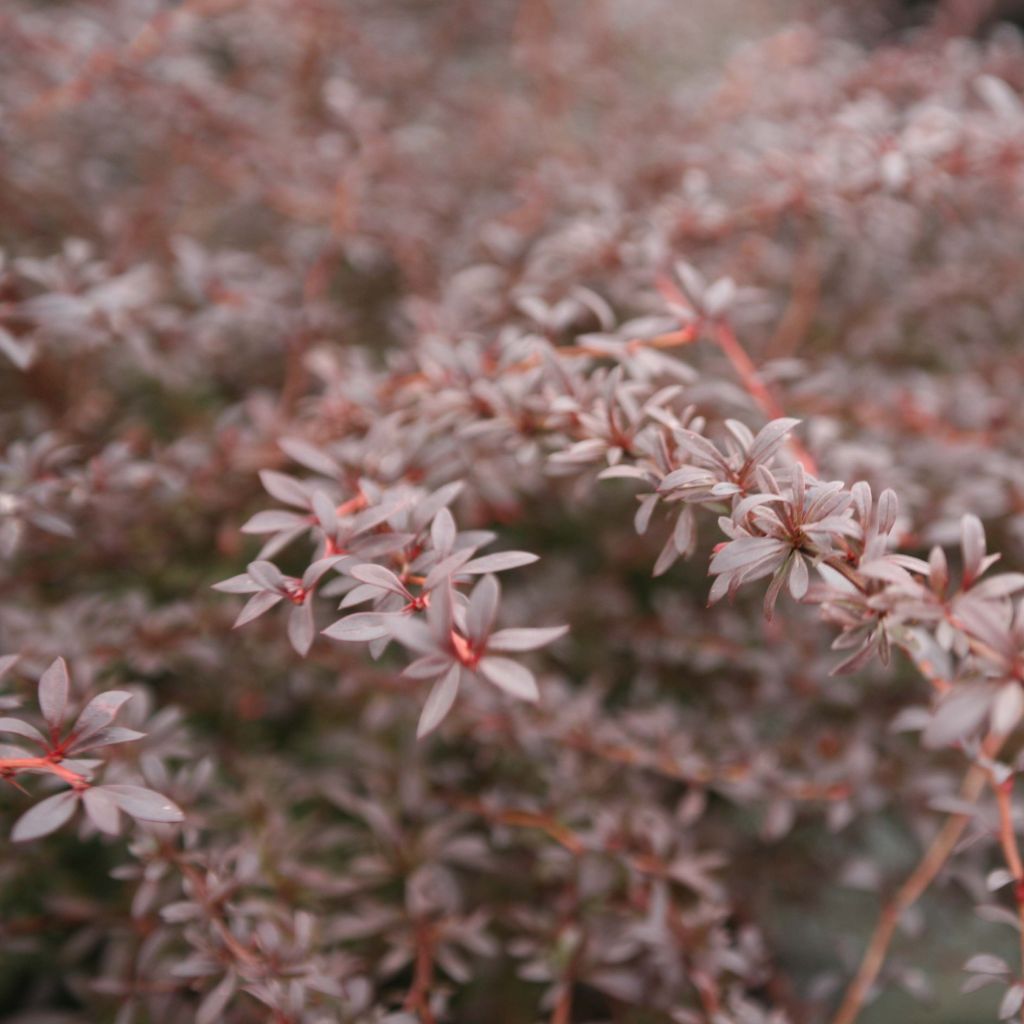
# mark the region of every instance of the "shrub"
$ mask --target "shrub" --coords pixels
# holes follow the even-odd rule
[[[914,29],[886,36],[881,12],[795,5],[495,2],[476,5],[218,0],[14,3],[2,14],[0,196],[0,548],[3,570],[0,751],[6,841],[0,868],[0,1009],[13,1021],[419,1024],[492,1021],[736,1024],[1024,1018],[1024,880],[1017,807],[1024,695],[1024,523],[1021,222],[1024,43],[951,3]]]

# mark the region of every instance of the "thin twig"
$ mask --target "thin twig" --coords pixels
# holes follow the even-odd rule
[[[11,776],[21,772],[29,772],[53,774],[77,790],[88,788],[88,781],[84,776],[63,766],[58,762],[45,757],[29,757],[27,758],[12,758],[0,759],[0,777]]]
[[[846,991],[832,1024],[853,1024],[861,1011],[883,965],[897,925],[905,912],[921,897],[941,870],[960,839],[971,817],[967,812],[950,815],[911,874],[883,909],[867,947],[858,970]],[[980,764],[973,764],[965,776],[960,792],[960,802],[975,803],[984,789],[987,778],[986,770]],[[986,740],[986,753],[993,757],[998,741]]]
[[[999,829],[1000,841],[1008,868],[1014,879],[1014,895],[1020,927],[1019,936],[1021,965],[1024,972],[1024,867],[1012,815],[1013,776],[998,782],[990,770],[989,778],[996,796],[1000,824]],[[1024,1008],[1021,1009],[1021,1019],[1024,1024]]]
[[[433,950],[434,940],[429,924],[424,921],[416,924],[415,937],[416,950],[413,981],[405,1000],[405,1008],[416,1012],[422,1024],[435,1024],[435,1019],[430,1008],[430,993],[433,983],[434,965]]]

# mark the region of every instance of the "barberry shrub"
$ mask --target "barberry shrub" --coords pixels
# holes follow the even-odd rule
[[[831,1024],[1024,1019],[1024,888],[1020,812],[1024,706],[1024,309],[1024,42],[992,3],[948,2],[897,17],[896,5],[583,0],[429,4],[399,0],[10,0],[0,12],[0,775],[0,1019],[30,1024],[500,1024]]]

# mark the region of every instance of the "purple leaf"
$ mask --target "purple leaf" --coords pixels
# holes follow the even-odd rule
[[[646,533],[649,526],[652,515],[658,503],[659,498],[657,494],[649,494],[641,500],[634,517],[634,528],[636,533],[641,536]]]
[[[530,670],[513,660],[501,657],[485,657],[479,662],[478,671],[489,681],[510,695],[519,699],[534,702],[540,697],[534,676]]]
[[[66,790],[42,801],[25,812],[17,821],[12,829],[11,840],[18,842],[28,841],[51,833],[59,828],[73,816],[79,800],[79,794],[73,790]]]
[[[109,726],[81,740],[73,742],[68,748],[68,754],[77,754],[107,746],[126,742],[130,742],[145,738],[146,734],[129,728],[117,726]]]
[[[77,744],[109,725],[125,702],[132,698],[131,692],[113,690],[99,694],[89,702],[78,717],[73,727],[72,733]]]
[[[38,700],[44,718],[51,729],[58,731],[62,725],[66,710],[69,687],[69,680],[67,666],[63,658],[57,658],[47,669],[40,678],[38,688]]]
[[[994,696],[990,687],[977,686],[969,687],[965,685],[952,690],[944,697],[929,724],[924,731],[922,739],[925,747],[934,748],[949,745],[965,737],[979,725],[989,711]]]
[[[336,555],[330,555],[319,559],[311,564],[304,572],[301,581],[303,588],[308,590],[316,586],[325,574],[344,560],[344,556]]]
[[[134,818],[146,821],[172,823],[184,820],[184,814],[175,804],[166,797],[152,790],[135,785],[112,784],[101,787],[104,792],[110,795],[120,809]]]
[[[349,575],[364,583],[371,584],[379,588],[387,590],[405,597],[408,595],[408,591],[396,574],[384,567],[369,563],[358,565],[349,570]]]
[[[472,553],[471,549],[457,551],[443,559],[431,568],[424,581],[424,588],[430,590],[462,569],[471,557]]]
[[[102,787],[92,787],[84,791],[83,800],[85,812],[94,825],[101,831],[113,835],[119,834],[120,828],[120,811],[113,797]]]
[[[284,597],[280,594],[269,590],[265,590],[253,595],[243,607],[233,624],[233,628],[238,628],[254,620],[279,603]]]
[[[44,748],[48,747],[47,741],[39,731],[33,726],[18,719],[3,716],[0,720],[0,733],[9,733],[22,736],[31,740]]]
[[[315,628],[312,604],[311,600],[305,600],[300,604],[293,607],[288,617],[287,634],[294,649],[300,656],[305,657],[308,653],[314,640]]]
[[[535,563],[539,560],[539,556],[528,552],[520,551],[506,551],[483,556],[473,559],[462,566],[458,573],[481,574],[499,572]]]
[[[374,640],[390,635],[390,630],[380,613],[365,612],[349,615],[337,621],[321,632],[332,639],[349,642],[362,642]]]
[[[761,559],[772,557],[782,552],[786,547],[785,542],[774,538],[742,537],[728,542],[725,547],[712,557],[710,567],[711,573],[733,572],[739,570],[747,570]]]
[[[980,573],[982,561],[985,555],[986,547],[984,529],[978,517],[968,513],[961,518],[961,545],[964,567],[964,582],[967,587]]]
[[[302,439],[294,438],[280,438],[277,446],[296,462],[326,477],[336,477],[339,473],[339,466],[331,456]]]
[[[263,560],[257,560],[247,566],[248,573],[254,581],[266,590],[277,591],[281,589],[285,581],[285,577],[273,563]]]
[[[809,576],[805,560],[797,551],[791,556],[792,562],[789,577],[789,587],[790,593],[794,599],[800,600],[806,595],[809,584]]]
[[[1015,983],[1008,988],[998,1008],[998,1016],[1000,1020],[1006,1020],[1016,1015],[1024,1004],[1024,986],[1020,983]]]
[[[665,574],[675,563],[680,558],[680,553],[675,544],[674,536],[670,536],[662,548],[652,570],[653,577],[659,577]]]
[[[998,575],[979,583],[970,590],[973,597],[985,600],[1002,598],[1016,593],[1024,588],[1024,573],[1012,572]]]
[[[964,971],[987,974],[997,975],[1009,973],[1009,968],[1007,964],[1002,958],[989,954],[982,954],[973,955],[964,966]]]
[[[259,584],[255,582],[249,574],[245,573],[230,578],[212,585],[212,589],[226,593],[257,593],[261,588]]]
[[[411,616],[395,616],[388,619],[387,626],[389,631],[394,638],[404,646],[413,651],[424,654],[437,652],[438,644],[428,626],[422,621]]]
[[[467,630],[469,637],[475,640],[482,640],[490,633],[495,619],[500,599],[500,584],[494,575],[486,575],[477,583],[470,597],[466,617]]]
[[[430,653],[422,656],[414,660],[403,670],[402,675],[411,678],[435,678],[449,668],[453,660],[450,655],[442,653]]]
[[[494,650],[514,652],[532,650],[546,645],[566,634],[569,626],[558,626],[556,627],[526,628],[514,628],[504,629],[494,633],[488,641],[488,650]]]
[[[449,712],[457,696],[461,674],[461,667],[454,663],[450,668],[434,685],[423,708],[417,728],[417,738],[422,738],[436,728]]]
[[[267,510],[256,513],[245,522],[240,528],[242,533],[255,535],[290,530],[307,525],[306,519],[298,514],[281,510]]]
[[[431,541],[435,550],[443,556],[447,556],[451,551],[456,538],[456,528],[453,516],[447,508],[443,507],[439,510],[434,518],[431,529]]]
[[[215,1024],[223,1019],[224,1011],[237,990],[237,980],[234,971],[229,971],[223,978],[203,999],[196,1011],[195,1024]]]
[[[758,433],[746,454],[748,464],[764,462],[776,452],[783,442],[787,434],[801,422],[797,419],[787,418],[780,418],[770,422]]]
[[[335,504],[323,490],[315,490],[312,497],[312,507],[317,520],[322,527],[330,532],[336,528],[338,521],[338,517]]]
[[[293,477],[273,470],[263,470],[258,474],[264,487],[269,494],[286,504],[305,509],[309,506],[309,500],[307,490],[300,481]]]

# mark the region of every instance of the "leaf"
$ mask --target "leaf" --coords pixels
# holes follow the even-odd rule
[[[312,497],[312,505],[314,514],[321,527],[328,531],[333,531],[337,526],[339,518],[335,504],[323,490],[314,490]]]
[[[34,340],[22,341],[0,326],[0,352],[7,356],[17,369],[25,371],[32,365],[37,353],[37,346]]]
[[[113,835],[119,834],[120,828],[120,811],[113,797],[101,787],[92,787],[84,791],[83,800],[85,812],[94,825],[101,831]]]
[[[426,624],[421,620],[412,616],[391,616],[386,623],[389,632],[397,641],[407,648],[418,653],[428,654],[437,653],[438,645],[432,633]]]
[[[483,577],[474,588],[470,596],[466,617],[467,633],[471,639],[479,641],[487,637],[493,626],[500,600],[500,584],[495,576],[490,574]]]
[[[746,463],[750,465],[765,461],[781,446],[787,434],[799,424],[801,420],[790,418],[781,418],[772,421],[759,431],[746,454]]]
[[[1003,869],[997,869],[986,875],[986,887],[989,892],[993,892],[1015,881],[1015,877],[1009,870]]]
[[[331,456],[307,442],[298,438],[280,438],[277,446],[296,462],[326,477],[333,477],[339,474],[339,467],[337,463]]]
[[[792,564],[789,576],[789,588],[791,596],[796,600],[800,600],[806,595],[809,584],[809,576],[805,560],[798,552],[794,552]]]
[[[648,473],[640,467],[626,464],[622,464],[609,467],[596,474],[599,480],[620,479],[635,479],[644,481],[648,479]]]
[[[539,693],[533,673],[524,666],[510,659],[502,657],[485,657],[479,662],[478,671],[490,682],[517,699],[533,702],[539,700]]]
[[[145,738],[146,734],[133,729],[117,726],[109,726],[79,741],[72,742],[69,746],[67,752],[71,754],[78,754],[103,747],[126,742],[130,742]]]
[[[347,616],[337,621],[321,632],[332,639],[349,642],[362,642],[374,640],[390,635],[390,631],[381,614],[370,612],[362,612]]]
[[[454,663],[449,670],[434,684],[422,711],[417,728],[417,738],[422,738],[435,729],[443,720],[451,709],[457,695],[461,676],[461,667]]]
[[[450,655],[443,653],[431,653],[418,658],[413,661],[403,670],[402,675],[411,678],[435,678],[447,670],[453,661]]]
[[[969,972],[999,975],[1009,973],[1009,968],[1006,962],[1000,957],[990,954],[983,953],[972,956],[965,964],[963,969]]]
[[[532,650],[547,645],[568,633],[569,626],[558,626],[556,627],[526,628],[511,628],[501,630],[491,635],[487,645],[489,650],[514,651],[523,651]]]
[[[1001,978],[994,975],[977,974],[969,976],[961,987],[961,993],[968,994],[978,991],[987,985],[996,984],[1004,984]]]
[[[659,497],[657,494],[649,494],[643,498],[638,507],[634,519],[634,529],[638,535],[642,535],[646,533],[653,513],[658,503]]]
[[[696,543],[696,533],[694,516],[690,508],[684,508],[680,513],[675,524],[672,536],[673,543],[677,551],[683,556],[688,556],[692,553]]]
[[[877,504],[878,532],[883,536],[888,535],[894,527],[898,513],[899,505],[897,496],[892,489],[886,488],[879,496]]]
[[[1011,912],[1003,907],[995,905],[986,905],[977,907],[976,911],[979,917],[987,921],[1006,925],[1019,932],[1021,929],[1021,924],[1016,914]]]
[[[973,597],[987,600],[1005,597],[1024,589],[1024,573],[1014,572],[1009,572],[990,578],[979,583],[970,591]]]
[[[456,552],[440,561],[431,568],[426,577],[423,585],[426,590],[431,590],[444,580],[449,578],[463,567],[469,560],[473,551],[469,549],[464,549]]]
[[[263,560],[257,560],[247,565],[247,572],[254,581],[266,590],[279,591],[283,586],[285,578],[279,569],[273,563]]]
[[[265,534],[294,529],[306,525],[305,518],[295,513],[282,510],[267,510],[256,513],[243,524],[240,529],[242,533],[253,535]]]
[[[1015,1016],[1024,1004],[1024,985],[1018,983],[1011,986],[1006,992],[1000,1004],[998,1011],[998,1016],[1000,1020],[1005,1020]]]
[[[506,551],[483,556],[468,561],[456,572],[460,573],[481,574],[499,572],[535,563],[540,559],[538,555],[523,551]]]
[[[69,684],[67,665],[62,657],[53,661],[40,678],[38,688],[38,700],[43,716],[50,728],[56,731],[60,729],[66,712]]]
[[[431,528],[431,541],[434,549],[443,557],[448,555],[451,551],[456,538],[456,527],[454,519],[448,508],[442,507],[435,516]]]
[[[464,487],[464,481],[454,481],[437,490],[416,505],[415,513],[417,523],[424,523],[431,522],[439,509],[449,505],[457,497]]]
[[[764,537],[741,537],[728,543],[711,558],[710,571],[715,574],[747,569],[760,560],[782,553],[786,547],[786,543],[775,538]]]
[[[212,585],[211,589],[221,592],[228,593],[254,593],[260,590],[260,585],[256,583],[248,573],[244,573],[219,582]]]
[[[132,698],[132,692],[113,690],[99,694],[89,702],[78,717],[73,728],[73,735],[77,744],[109,725],[125,702]]]
[[[307,655],[313,643],[315,632],[312,601],[307,599],[300,604],[293,607],[288,618],[287,632],[290,643],[296,652],[303,657]]]
[[[49,745],[42,734],[33,726],[18,719],[3,716],[0,720],[0,733],[9,733],[19,735],[29,739],[45,748]]]
[[[339,607],[343,609],[347,608],[373,600],[378,600],[381,596],[378,587],[367,584],[359,584],[346,593]],[[334,588],[331,593],[336,592],[337,583]]]
[[[659,577],[663,575],[673,566],[680,556],[680,553],[675,544],[674,534],[668,538],[660,552],[652,570],[652,576]]]
[[[397,594],[406,597],[408,593],[407,589],[395,573],[384,567],[370,563],[365,563],[354,567],[348,571],[349,575],[362,582]]]
[[[302,588],[309,591],[315,587],[327,572],[345,560],[344,556],[336,555],[328,555],[313,562],[304,572],[301,579]]]
[[[986,548],[984,529],[978,517],[972,514],[967,514],[962,517],[961,524],[961,547],[964,566],[964,583],[967,587],[979,575]]]
[[[934,748],[952,744],[965,737],[980,724],[989,710],[992,700],[992,691],[987,687],[972,687],[962,686],[953,690],[943,699],[933,717],[924,731],[922,741],[925,747]]]
[[[66,790],[42,801],[25,812],[17,821],[12,829],[11,840],[17,842],[28,841],[52,833],[68,821],[73,815],[78,803],[79,795],[73,790]]]
[[[196,1012],[195,1024],[214,1024],[223,1019],[223,1013],[237,989],[236,974],[230,970],[224,977],[203,999]]]
[[[307,489],[300,481],[293,477],[273,470],[266,469],[259,471],[259,477],[266,491],[273,497],[286,504],[305,509],[309,507],[309,499]]]
[[[269,590],[264,590],[253,595],[246,603],[235,620],[232,628],[238,628],[249,623],[262,615],[283,600],[283,595]]]
[[[166,797],[150,789],[134,785],[118,784],[111,784],[100,787],[104,792],[110,795],[121,810],[133,817],[145,821],[170,823],[184,821],[184,815],[180,808]]]
[[[997,693],[991,708],[991,725],[993,732],[1001,736],[1007,735],[1016,725],[1024,714],[1024,691],[1019,683],[1015,681],[1010,681],[1002,686]]]

